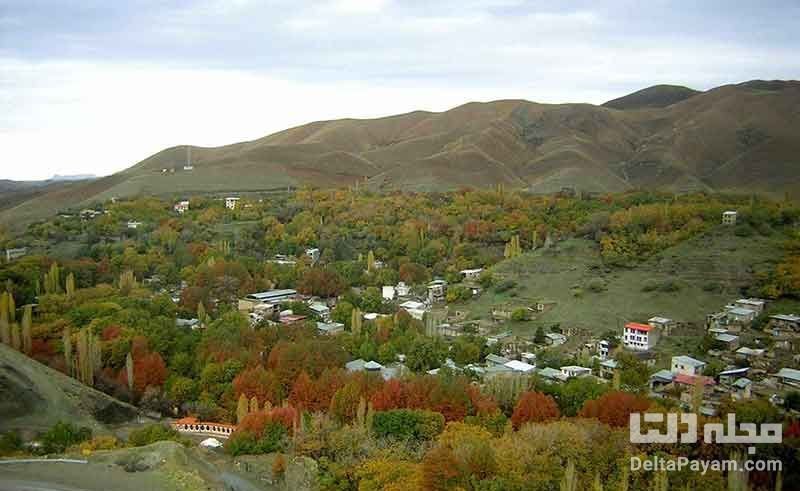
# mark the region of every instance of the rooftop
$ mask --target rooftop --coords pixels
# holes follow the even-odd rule
[[[777,377],[789,379],[796,382],[800,382],[800,370],[793,369],[789,368],[783,368],[778,371],[776,375]]]
[[[790,322],[800,322],[800,315],[792,314],[776,314],[769,317],[772,319]]]
[[[649,325],[640,323],[632,322],[630,322],[625,325],[627,329],[647,332],[651,330],[653,328]]]
[[[677,363],[694,367],[701,367],[706,365],[706,363],[700,360],[695,359],[688,356],[682,355],[680,356],[676,356],[671,359],[673,364]]]
[[[514,370],[514,371],[527,372],[534,370],[536,366],[521,361],[515,360],[511,360],[503,366],[505,366]]]
[[[715,381],[709,377],[699,376],[695,376],[684,374],[675,374],[673,380],[676,383],[686,385],[695,385],[699,379],[704,386],[715,385]]]

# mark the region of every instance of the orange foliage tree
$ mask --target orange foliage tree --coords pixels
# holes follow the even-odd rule
[[[524,423],[533,422],[541,422],[556,419],[560,416],[559,410],[555,401],[551,396],[538,392],[526,392],[521,395],[511,417],[512,423],[515,429],[519,429]]]
[[[618,391],[615,391],[605,394],[598,399],[586,401],[578,416],[584,418],[594,418],[613,427],[623,427],[628,425],[629,421],[629,417],[631,413],[646,411],[651,405],[650,401],[644,398],[626,392]]]

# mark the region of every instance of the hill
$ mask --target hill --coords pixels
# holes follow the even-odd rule
[[[656,108],[663,108],[682,101],[701,93],[701,92],[683,86],[667,85],[657,85],[640,90],[628,95],[608,101],[601,106],[605,107],[623,110],[633,109]]]
[[[499,281],[512,280],[517,287],[500,293],[490,289],[476,299],[454,308],[470,312],[472,318],[483,318],[495,307],[517,308],[530,306],[542,299],[555,302],[553,308],[537,316],[533,321],[512,323],[517,333],[532,334],[539,325],[546,327],[557,324],[567,327],[579,327],[598,335],[610,330],[618,330],[625,321],[644,321],[659,314],[698,327],[694,335],[699,335],[707,314],[714,312],[742,294],[742,289],[751,284],[759,273],[768,270],[783,254],[784,235],[739,237],[729,228],[721,226],[663,251],[631,268],[605,268],[595,242],[583,239],[571,239],[560,243],[552,250],[540,249],[499,263],[490,269]]]
[[[798,169],[800,114],[800,81],[753,81],[690,95],[691,89],[662,86],[652,87],[600,106],[585,104],[542,104],[521,100],[469,103],[441,113],[419,111],[370,120],[348,119],[316,122],[282,131],[257,140],[212,148],[191,147],[192,170],[184,170],[189,146],[168,148],[117,174],[85,182],[71,183],[17,204],[0,213],[0,223],[23,222],[49,215],[63,208],[111,198],[147,194],[177,197],[203,193],[216,194],[274,190],[294,186],[339,187],[359,182],[374,190],[439,190],[500,185],[548,194],[568,185],[582,191],[615,192],[639,187],[678,192],[703,191],[737,191],[800,195],[800,173]]]
[[[138,413],[138,409],[82,384],[76,380],[37,362],[5,345],[0,344],[0,412],[3,416],[0,420],[0,432],[12,429],[40,430],[48,428],[60,420],[99,429],[105,425],[123,422],[132,418]]]

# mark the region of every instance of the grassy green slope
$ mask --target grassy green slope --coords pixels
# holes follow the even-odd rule
[[[753,280],[755,273],[781,257],[781,237],[738,237],[728,228],[719,227],[710,232],[668,249],[631,269],[608,268],[604,266],[595,243],[581,239],[573,239],[560,243],[554,251],[539,250],[498,264],[491,269],[497,278],[515,280],[519,286],[511,292],[497,293],[492,289],[465,306],[473,318],[486,318],[493,307],[505,305],[512,308],[532,305],[537,299],[548,299],[558,302],[553,309],[538,316],[531,322],[510,323],[509,327],[520,334],[531,334],[537,326],[559,323],[564,327],[582,327],[599,334],[609,329],[618,329],[625,321],[645,321],[652,316],[659,315],[700,325],[707,315],[742,293],[740,289]],[[677,292],[642,291],[646,283],[661,283],[671,279],[677,280],[680,288]],[[589,282],[598,278],[606,284],[606,291],[594,292],[588,287]]]

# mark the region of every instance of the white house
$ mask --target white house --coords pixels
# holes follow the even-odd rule
[[[319,260],[320,256],[320,250],[317,248],[309,248],[305,250],[306,257],[307,256],[311,259],[312,263],[316,263]]]
[[[480,275],[483,271],[483,268],[477,268],[473,269],[469,269],[461,270],[460,273],[464,280],[474,281],[479,279]]]
[[[690,375],[690,376],[701,375],[706,363],[688,356],[681,355],[672,357],[671,368],[672,373]]]
[[[737,221],[737,215],[738,215],[736,211],[732,211],[724,211],[722,215],[722,225],[735,225]]]
[[[330,319],[330,312],[331,314],[330,308],[326,305],[322,303],[318,302],[313,302],[309,305],[309,309],[323,320],[326,321]]]
[[[226,208],[234,211],[240,198],[239,197],[226,197],[225,200],[225,204]]]
[[[321,322],[317,322],[316,326],[318,331],[322,334],[329,335],[335,335],[344,332],[344,324],[340,323],[333,322],[329,323]]]
[[[395,298],[396,290],[394,286],[388,285],[390,286],[383,286],[382,289],[382,298],[385,300],[391,301]]]
[[[676,322],[674,320],[664,317],[659,316],[655,316],[648,319],[648,324],[663,333],[667,334],[676,326]]]
[[[762,313],[766,304],[766,301],[761,299],[755,298],[745,298],[736,300],[735,305],[737,307],[753,310],[758,314]]]
[[[647,351],[656,345],[658,338],[658,330],[648,324],[630,322],[625,325],[623,333],[623,346],[628,349],[636,351]]]
[[[189,210],[189,201],[187,200],[183,200],[185,201],[180,201],[174,205],[174,209],[177,213],[182,214]]]
[[[610,347],[608,340],[600,340],[597,345],[597,349],[598,355],[601,360],[605,360],[608,358]]]
[[[748,324],[754,320],[758,313],[753,309],[735,306],[726,306],[725,309],[726,309],[727,317],[733,322],[744,324]]]
[[[546,342],[548,345],[554,346],[558,346],[564,344],[567,340],[566,336],[561,333],[555,333],[551,332],[545,334]]]
[[[128,221],[127,224],[127,228],[130,229],[137,229],[141,224],[142,226],[142,222],[136,221]]]
[[[504,366],[512,369],[513,371],[523,373],[531,373],[535,370],[535,366],[525,362],[517,360],[512,360],[504,364]]]
[[[566,378],[581,377],[591,375],[592,371],[590,368],[578,366],[564,366],[560,368],[561,374]]]
[[[405,282],[400,281],[395,288],[396,293],[398,297],[406,297],[410,295],[410,291],[411,291],[410,287],[404,283]]]
[[[432,281],[428,284],[428,298],[431,303],[441,302],[445,300],[446,295],[447,291],[447,282],[441,279],[437,279]]]

